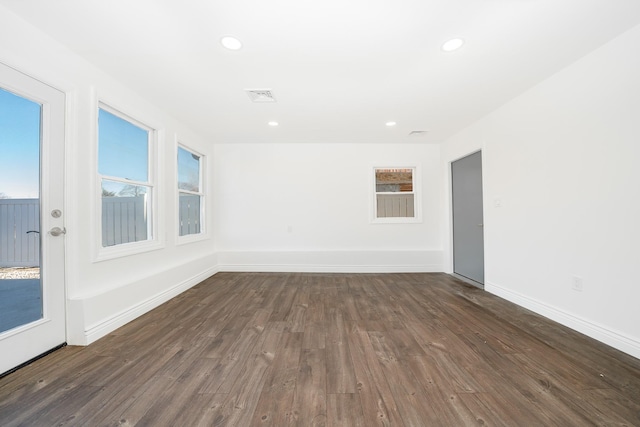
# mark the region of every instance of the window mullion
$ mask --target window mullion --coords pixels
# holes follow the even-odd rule
[[[114,182],[122,183],[123,184],[141,186],[149,187],[153,187],[154,186],[150,182],[146,182],[131,180],[125,178],[121,178],[112,176],[104,175],[99,175],[101,180],[106,180]]]
[[[187,194],[191,195],[204,196],[204,194],[203,193],[191,191],[187,190],[179,189],[179,193]]]

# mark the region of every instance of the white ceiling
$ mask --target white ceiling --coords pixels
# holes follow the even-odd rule
[[[640,0],[205,0],[0,0],[7,7],[193,128],[197,132],[215,142],[253,141],[402,142],[440,142],[532,86],[640,22]],[[244,89],[272,89],[278,103],[251,103]],[[237,37],[245,44],[240,51],[226,51],[218,41],[227,33]],[[439,47],[453,36],[467,40],[461,50],[446,54]],[[427,137],[408,137],[410,131],[429,130]],[[281,123],[277,128],[266,125],[272,119]],[[397,127],[387,128],[386,121],[397,121]]]

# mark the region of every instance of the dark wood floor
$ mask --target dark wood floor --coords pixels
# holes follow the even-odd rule
[[[66,347],[0,380],[0,425],[5,426],[100,426],[104,425],[187,426],[290,426],[453,426],[476,425],[539,426],[640,425],[640,361],[443,274],[292,274],[220,273],[88,347]]]

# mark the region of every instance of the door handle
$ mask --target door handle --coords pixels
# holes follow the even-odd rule
[[[481,224],[477,224],[478,227],[483,227],[483,226],[482,222]]]
[[[61,228],[59,227],[53,227],[49,232],[50,235],[56,237],[61,235],[66,234],[66,229],[65,227]]]

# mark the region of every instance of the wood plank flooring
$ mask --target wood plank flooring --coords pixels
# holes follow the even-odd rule
[[[66,347],[0,380],[0,426],[463,426],[640,426],[640,361],[444,274],[309,274],[287,273],[220,273],[88,347]]]

